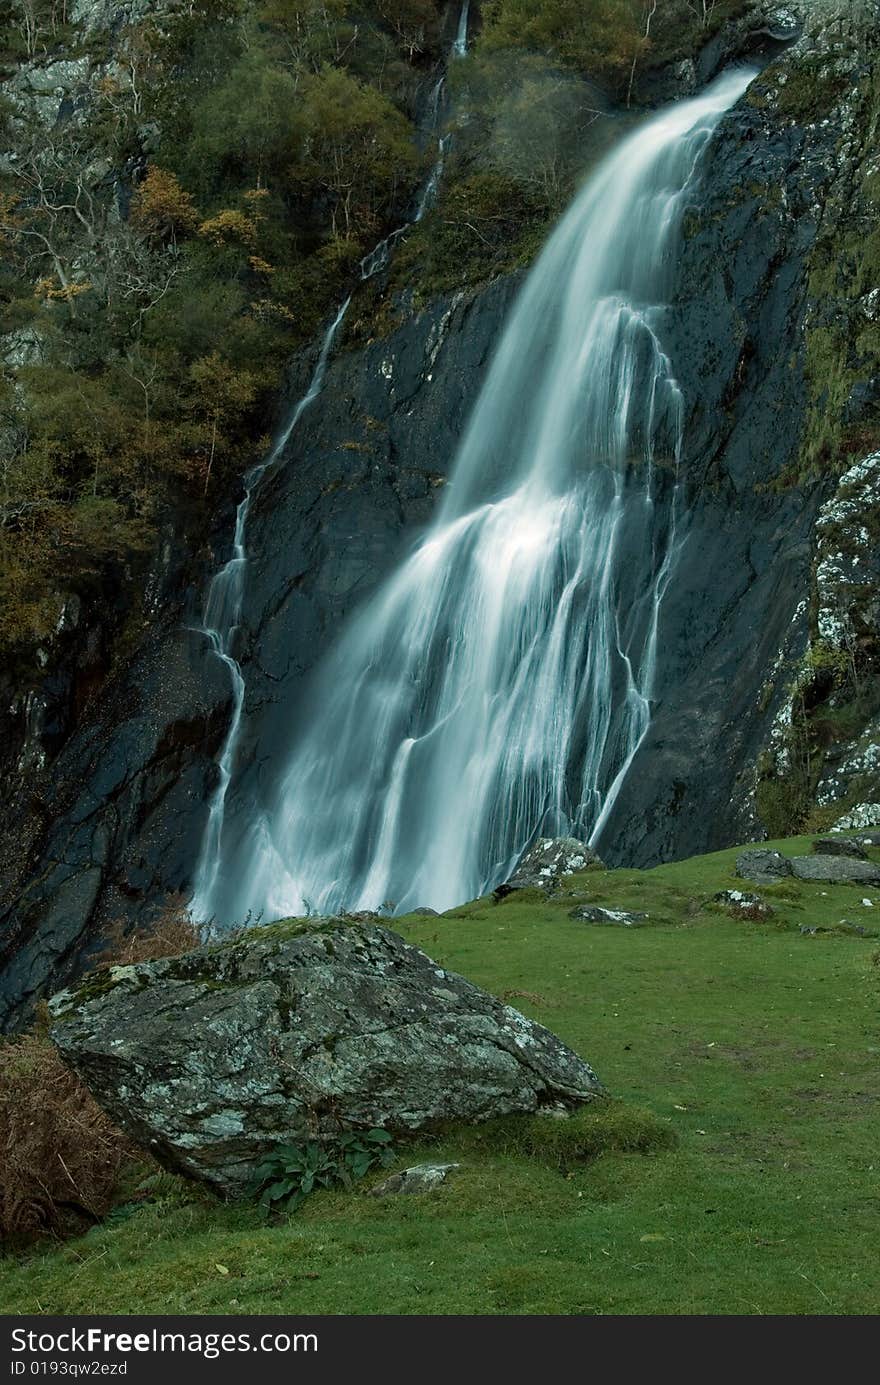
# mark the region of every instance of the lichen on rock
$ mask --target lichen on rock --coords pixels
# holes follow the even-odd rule
[[[59,994],[52,1003],[54,1041],[100,1103],[129,1135],[167,1166],[232,1196],[244,1192],[260,1160],[277,1142],[332,1138],[341,1132],[379,1127],[399,1136],[451,1120],[477,1121],[559,1105],[573,1107],[600,1096],[602,1088],[590,1066],[547,1030],[437,963],[392,932],[376,926],[333,920],[260,929],[224,945],[104,974],[99,982]]]

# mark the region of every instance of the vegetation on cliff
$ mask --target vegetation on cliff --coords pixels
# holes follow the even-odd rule
[[[0,648],[27,654],[56,627],[63,597],[129,587],[154,544],[157,523],[170,504],[199,529],[263,445],[282,369],[294,346],[310,337],[367,248],[404,216],[423,167],[412,120],[418,72],[438,57],[439,15],[431,0],[353,7],[341,0],[262,4],[198,1],[181,9],[172,7],[123,31],[105,53],[59,20],[58,6],[6,6],[0,45],[11,77],[16,53],[42,70],[74,62],[90,75],[78,99],[54,121],[15,83],[0,110],[5,144],[12,150],[0,166],[0,319],[8,365],[0,384],[3,457],[0,479]]]
[[[0,651],[21,663],[21,682],[35,677],[34,652],[56,632],[71,594],[122,619],[170,511],[196,542],[266,443],[284,364],[356,280],[359,257],[412,213],[414,194],[437,152],[429,105],[457,19],[457,9],[438,0],[214,0],[132,7],[132,22],[111,33],[61,0],[5,0],[0,6],[0,65],[7,80],[0,118],[7,155],[0,163],[0,323],[6,366],[0,379]],[[532,255],[588,164],[621,132],[609,111],[638,99],[637,77],[647,64],[685,55],[744,4],[604,0],[588,7],[565,0],[493,0],[472,13],[473,52],[452,66],[449,83],[455,134],[438,207],[398,255],[391,297],[375,318],[381,324],[399,290],[433,293],[511,269]]]

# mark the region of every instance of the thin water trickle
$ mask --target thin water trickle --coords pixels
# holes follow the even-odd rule
[[[265,473],[277,460],[306,409],[320,394],[334,340],[350,306],[350,297],[344,301],[325,335],[309,388],[297,404],[266,458],[246,475],[243,498],[237,506],[232,558],[216,573],[209,586],[200,633],[206,638],[212,651],[221,661],[229,673],[232,691],[232,710],[226,736],[218,761],[218,781],[211,800],[191,907],[194,918],[211,918],[209,905],[220,868],[222,830],[227,796],[232,777],[246,690],[243,674],[234,653],[234,643],[240,627],[247,560],[245,543],[248,514],[255,493]]]
[[[681,219],[706,145],[720,119],[744,91],[755,73],[737,69],[697,98],[664,111],[623,142],[584,187],[530,273],[503,336],[462,442],[443,501],[425,538],[351,623],[315,676],[304,732],[283,756],[275,792],[242,845],[227,860],[219,849],[210,889],[196,894],[201,911],[231,922],[251,910],[267,917],[360,908],[448,907],[486,891],[503,878],[535,833],[569,831],[597,839],[650,725],[661,606],[685,532],[676,478],[684,405],[662,342],[663,304],[668,301]]]
[[[453,47],[453,55],[457,57],[463,57],[467,54],[469,21],[470,0],[463,0],[457,32]]]

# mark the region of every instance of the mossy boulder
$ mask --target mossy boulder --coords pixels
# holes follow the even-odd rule
[[[499,900],[519,891],[530,889],[539,889],[549,892],[557,888],[562,877],[592,868],[603,869],[603,864],[598,855],[586,844],[574,838],[540,838],[522,855],[511,878],[497,887],[494,893]]]
[[[54,1043],[116,1123],[167,1167],[207,1183],[226,1196],[243,1193],[263,1156],[278,1142],[331,1138],[343,1131],[381,1127],[399,1136],[451,1120],[473,1122],[552,1107],[573,1108],[602,1093],[593,1069],[550,1032],[434,961],[392,932],[376,926],[331,920],[258,929],[221,947],[204,948],[178,958],[114,969],[77,990],[63,992],[52,1001]]]

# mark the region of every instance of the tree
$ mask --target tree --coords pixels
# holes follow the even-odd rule
[[[439,19],[436,5],[430,0],[375,0],[376,8],[380,16],[393,31],[410,62],[416,56],[436,47],[439,33]]]
[[[624,90],[634,60],[644,46],[644,0],[593,0],[587,5],[581,0],[494,0],[489,7],[482,42],[486,48],[524,48],[544,54],[606,81],[617,90]]]
[[[68,23],[68,0],[14,0],[12,7],[12,18],[17,27],[24,45],[27,58],[33,59],[49,38],[55,38],[60,28]]]
[[[357,39],[358,27],[344,24],[352,8],[351,0],[268,0],[258,10],[258,20],[274,32],[280,39],[291,65],[295,71],[318,71],[327,62],[339,61],[347,45]]]
[[[707,28],[709,25],[718,5],[718,0],[686,0],[687,7],[700,21],[703,28]]]
[[[230,452],[236,427],[249,410],[257,394],[259,382],[252,372],[235,367],[215,351],[194,363],[189,372],[193,387],[192,409],[202,426],[197,453],[197,461],[204,477],[204,493],[207,494],[216,458]]]
[[[131,213],[133,224],[149,237],[164,240],[178,240],[198,229],[200,218],[190,193],[183,189],[177,177],[167,170],[151,164],[133,199]]]
[[[226,193],[232,185],[259,186],[280,175],[294,153],[293,120],[300,99],[295,78],[289,73],[268,64],[257,47],[248,53],[212,88],[193,110],[191,135],[179,170],[188,185],[197,189],[205,198]]]
[[[646,49],[650,42],[652,24],[658,9],[658,0],[643,0],[644,8],[644,30],[643,45]],[[631,106],[632,96],[640,52],[638,48],[634,53],[627,92],[627,106]]]
[[[324,68],[319,74],[302,79],[294,128],[298,149],[291,173],[298,187],[330,197],[332,234],[363,239],[376,232],[404,195],[410,193],[420,166],[410,123],[381,93],[338,70]]]
[[[549,65],[534,55],[495,53],[489,59],[489,88],[492,94],[489,128],[480,133],[479,165],[506,175],[532,190],[548,209],[557,210],[568,200],[595,146],[601,143],[591,129],[604,115],[588,85],[572,74]]]

